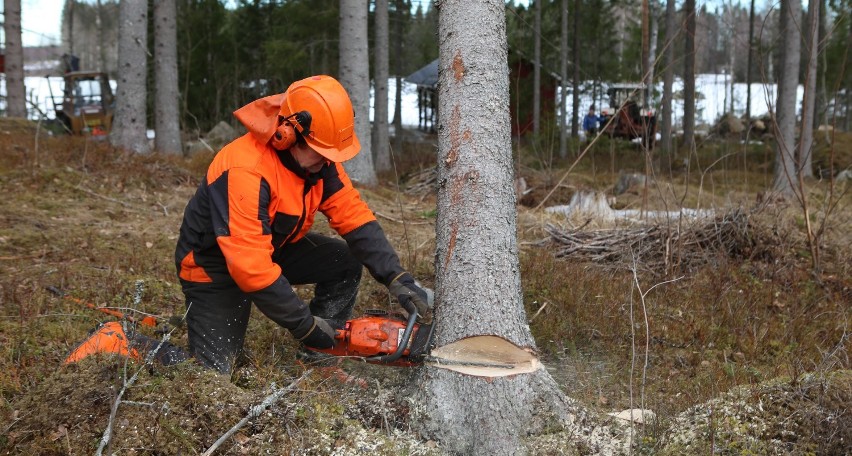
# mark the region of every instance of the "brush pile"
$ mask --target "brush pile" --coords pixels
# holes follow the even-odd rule
[[[736,209],[709,220],[683,221],[670,221],[656,224],[622,228],[591,230],[585,232],[582,228],[566,230],[550,223],[546,228],[552,243],[557,245],[554,254],[558,257],[569,258],[573,261],[588,262],[612,269],[630,268],[663,275],[686,270],[692,270],[704,265],[718,263],[721,258],[736,258],[754,260],[771,261],[783,255],[781,234],[777,227],[768,228],[754,220],[756,214],[742,209]]]
[[[438,176],[437,167],[429,167],[421,170],[413,174],[408,177],[405,191],[406,195],[423,196],[433,193],[437,187],[437,180]]]

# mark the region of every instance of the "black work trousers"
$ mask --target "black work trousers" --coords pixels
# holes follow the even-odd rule
[[[286,246],[272,259],[281,267],[283,276],[293,285],[316,284],[313,298],[308,306],[313,315],[329,320],[332,326],[342,325],[350,316],[355,302],[363,266],[352,254],[344,241],[317,234],[310,233],[297,242]],[[250,296],[240,290],[235,283],[202,283],[181,281],[188,310],[186,318],[190,352],[201,364],[227,374],[233,370],[235,360],[241,353],[251,310]]]

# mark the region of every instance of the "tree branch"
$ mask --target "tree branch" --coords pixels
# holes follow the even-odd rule
[[[275,389],[274,382],[272,386],[273,392],[269,395],[259,404],[251,408],[246,416],[224,434],[201,455],[206,456],[211,455],[226,441],[249,421],[258,416],[271,405],[279,400],[295,388],[298,384],[312,373],[314,369],[309,369],[297,379],[285,388],[281,389]]]

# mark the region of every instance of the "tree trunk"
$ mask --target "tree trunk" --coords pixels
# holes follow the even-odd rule
[[[649,99],[649,93],[651,81],[649,78],[651,65],[650,60],[650,13],[649,0],[642,0],[641,7],[641,82],[645,84],[641,94],[642,106],[647,107]]]
[[[370,107],[369,61],[368,42],[368,0],[340,0],[340,35],[339,56],[340,82],[347,90],[353,105],[356,120],[355,131],[361,145],[361,152],[343,165],[351,179],[362,184],[375,185],[377,182],[371,149],[371,129],[369,117]]]
[[[665,161],[661,164],[663,171],[667,171],[671,165],[671,157],[674,152],[672,140],[673,85],[674,77],[674,50],[675,38],[679,31],[676,24],[676,4],[675,0],[667,0],[666,5],[666,26],[664,60],[664,81],[662,107],[661,132],[662,159]]]
[[[814,148],[814,120],[816,116],[817,78],[817,68],[819,45],[819,22],[820,0],[809,1],[809,25],[807,29],[808,34],[807,43],[807,61],[804,93],[803,98],[800,147],[797,156],[797,165],[802,177],[813,177],[812,155]]]
[[[800,56],[800,42],[799,21],[801,4],[795,0],[782,0],[781,7],[782,65],[776,103],[775,138],[776,159],[775,164],[774,189],[783,194],[790,196],[794,194],[793,185],[797,178],[795,154],[796,106]]]
[[[63,10],[61,30],[62,38],[62,42],[68,54],[73,55],[75,54],[74,39],[73,40],[74,8],[75,0],[65,0]]]
[[[691,150],[695,145],[694,137],[695,119],[695,36],[696,28],[695,5],[695,0],[685,0],[684,9],[686,24],[685,50],[684,55],[685,66],[684,75],[684,101],[683,124],[684,137],[683,142],[684,146],[687,150]]]
[[[655,71],[655,65],[657,57],[657,45],[659,29],[659,22],[657,17],[658,13],[657,4],[657,0],[653,0],[650,4],[649,17],[650,36],[648,52],[648,72],[647,74],[645,107],[651,110],[654,85]]]
[[[21,28],[21,0],[4,0],[5,63],[6,89],[6,116],[26,118],[27,114],[23,62],[23,50]]]
[[[827,0],[820,0],[818,35],[818,42],[817,55],[818,63],[817,72],[816,101],[813,128],[818,131],[819,126],[825,122],[825,108],[828,97],[826,91],[826,69],[828,61],[828,56],[826,51],[827,41],[826,16]]]
[[[522,302],[516,233],[517,210],[513,183],[505,11],[504,0],[446,0],[439,3],[439,146],[438,169],[439,173],[436,258],[437,304],[434,317],[436,350],[465,338],[493,335],[532,353],[535,349]],[[486,377],[464,374],[427,364],[416,376],[421,403],[414,407],[422,434],[440,442],[442,449],[449,454],[480,455],[510,455],[527,453],[524,441],[543,431],[545,423],[564,425],[572,445],[586,447],[591,454],[612,454],[625,448],[607,435],[608,429],[596,425],[588,412],[563,396],[545,368],[515,375]]]
[[[398,156],[402,153],[404,136],[403,136],[401,100],[403,79],[402,75],[404,58],[403,47],[403,18],[405,14],[405,6],[403,0],[396,0],[395,7],[396,25],[395,29],[396,33],[396,38],[394,44],[394,51],[395,55],[394,62],[394,69],[396,76],[395,97],[393,125],[394,125],[394,153]]]
[[[177,11],[175,0],[159,0],[154,3],[155,41],[155,54],[154,58],[155,72],[155,149],[160,152],[181,155],[182,151],[178,110],[180,94],[178,90],[177,41],[176,21]]]
[[[101,0],[96,0],[96,6],[97,10],[96,13],[97,45],[97,71],[108,72],[107,63],[106,51],[107,47],[103,23],[103,5]]]
[[[572,86],[572,104],[571,133],[572,137],[577,138],[579,133],[579,112],[580,80],[580,20],[581,0],[574,0],[573,37],[573,58],[572,67],[573,71]]]
[[[389,47],[388,28],[389,23],[388,16],[388,0],[375,0],[375,34],[374,55],[375,61],[374,92],[374,109],[373,138],[375,151],[377,171],[386,171],[392,168],[389,146],[388,117],[388,99]]]
[[[560,73],[561,79],[559,131],[560,132],[559,155],[562,159],[567,156],[567,133],[566,129],[567,123],[567,108],[568,54],[568,0],[562,0],[561,5],[561,40],[560,44],[561,64],[561,69]]]
[[[121,0],[119,7],[119,61],[116,106],[110,140],[115,147],[141,153],[150,153],[147,137],[146,106],[147,47],[148,7],[147,2],[131,0]]]
[[[533,117],[533,135],[537,138],[540,132],[541,112],[541,22],[542,0],[535,0],[534,5],[535,13],[534,32],[534,60]]]
[[[748,52],[747,62],[746,77],[747,92],[746,93],[746,112],[745,110],[746,125],[747,131],[750,127],[751,123],[751,86],[753,79],[753,73],[754,33],[755,9],[755,0],[750,0],[749,21]]]

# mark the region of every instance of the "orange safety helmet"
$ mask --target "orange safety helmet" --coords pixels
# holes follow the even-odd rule
[[[360,150],[360,143],[354,132],[354,112],[348,94],[340,83],[330,76],[320,75],[311,77],[292,83],[285,93],[268,96],[254,101],[235,111],[234,114],[259,142],[270,145],[279,150],[287,149],[295,143],[298,133],[313,150],[332,162],[343,162],[355,156]]]
[[[360,143],[354,131],[354,111],[349,97],[343,86],[335,78],[325,75],[311,77],[292,83],[284,94],[279,113],[285,124],[290,123],[312,149],[332,162],[341,162],[351,159],[360,151]]]

